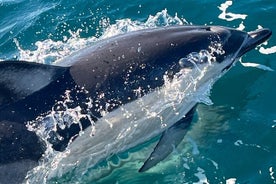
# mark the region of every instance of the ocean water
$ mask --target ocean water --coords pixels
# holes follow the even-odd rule
[[[167,183],[211,183],[257,183],[276,183],[276,84],[276,38],[274,34],[269,41],[248,53],[224,76],[216,82],[211,91],[210,97],[213,103],[212,105],[199,105],[196,116],[185,138],[170,156],[155,167],[144,173],[137,173],[139,169],[148,155],[153,149],[156,139],[111,157],[94,167],[88,169],[86,177],[80,178],[77,183],[156,183]],[[180,24],[186,24],[203,25],[207,24],[227,26],[246,31],[254,30],[260,27],[266,27],[275,32],[276,28],[276,4],[274,0],[252,1],[216,1],[212,0],[206,1],[155,1],[56,1],[0,0],[0,60],[18,59],[50,64],[69,55],[75,51],[92,44],[99,39],[106,38],[117,34],[134,30]],[[76,183],[79,176],[74,176],[70,173],[60,178],[56,178],[45,182],[50,183]],[[34,178],[44,177],[43,166],[39,170],[29,172],[28,183],[36,183]]]

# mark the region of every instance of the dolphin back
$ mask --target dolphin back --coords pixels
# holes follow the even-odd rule
[[[9,104],[21,100],[39,90],[43,88],[53,81],[59,78],[68,68],[51,65],[48,65],[30,62],[20,61],[4,61],[0,63],[0,107],[6,104]]]

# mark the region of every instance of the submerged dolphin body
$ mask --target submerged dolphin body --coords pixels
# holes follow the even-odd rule
[[[139,171],[145,171],[164,159],[183,138],[191,121],[196,106],[202,93],[232,65],[234,61],[245,53],[268,39],[272,34],[269,29],[262,29],[248,33],[228,28],[216,26],[177,26],[161,28],[149,29],[126,33],[103,40],[87,48],[83,49],[64,59],[54,66],[27,62],[11,61],[0,62],[0,169],[11,164],[30,160],[36,162],[41,158],[46,146],[35,133],[26,129],[26,123],[46,114],[53,110],[61,111],[64,106],[60,107],[57,102],[64,101],[64,97],[69,91],[70,101],[65,105],[73,108],[80,107],[84,114],[90,115],[81,119],[81,125],[84,130],[84,135],[78,137],[67,147],[68,142],[78,135],[80,126],[71,122],[64,122],[63,126],[56,126],[57,130],[50,132],[47,139],[52,145],[55,150],[61,151],[65,149],[70,152],[60,163],[65,166],[76,162],[76,155],[80,164],[90,157],[88,164],[93,165],[111,154],[122,151],[142,143],[163,132],[159,142],[151,155]],[[45,123],[45,129],[51,125]]]

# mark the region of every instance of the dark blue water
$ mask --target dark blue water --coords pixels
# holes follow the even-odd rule
[[[110,158],[108,163],[102,163],[104,169],[94,169],[90,172],[99,173],[99,177],[84,178],[80,183],[236,183],[276,183],[276,96],[276,72],[270,70],[276,70],[276,36],[274,35],[267,43],[249,53],[241,59],[244,62],[261,64],[263,69],[256,67],[245,67],[238,63],[222,78],[214,86],[210,95],[214,105],[200,105],[197,114],[198,118],[194,122],[186,137],[173,154],[153,169],[145,173],[136,172],[141,167],[142,162],[153,147],[152,143],[145,144],[126,152]],[[68,55],[74,51],[91,44],[100,37],[106,37],[133,30],[142,28],[180,24],[207,24],[220,25],[242,29],[246,31],[254,30],[260,27],[267,27],[276,33],[276,0],[220,1],[211,0],[207,1],[173,1],[139,1],[135,0],[129,1],[62,1],[0,0],[0,60],[21,59],[45,63],[51,63]],[[53,181],[59,183],[70,183],[70,175]]]

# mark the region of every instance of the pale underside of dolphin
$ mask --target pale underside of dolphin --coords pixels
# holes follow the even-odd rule
[[[202,96],[223,73],[228,70],[237,59],[269,38],[272,34],[269,29],[263,29],[248,33],[228,28],[216,26],[174,26],[136,31],[120,35],[100,41],[94,45],[76,52],[54,65],[46,65],[21,61],[5,61],[0,63],[0,164],[4,166],[13,163],[29,160],[38,161],[45,150],[44,144],[34,132],[27,130],[25,124],[30,121],[34,121],[37,117],[50,112],[58,101],[62,101],[66,92],[70,90],[71,101],[69,106],[82,108],[83,112],[89,114],[90,118],[83,118],[80,123],[85,130],[83,135],[76,137],[81,129],[78,124],[62,127],[57,127],[57,131],[51,133],[48,141],[56,151],[66,151],[66,157],[60,161],[60,168],[65,173],[72,165],[77,166],[86,162],[92,166],[108,156],[138,145],[162,133],[161,137],[154,150],[139,171],[146,171],[168,156],[184,137],[191,122],[197,104]],[[49,177],[55,176],[52,171]],[[91,105],[86,105],[88,100]],[[105,115],[101,114],[104,109]],[[69,141],[73,142],[67,146]]]

